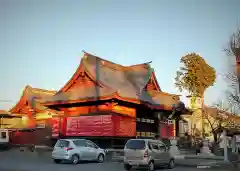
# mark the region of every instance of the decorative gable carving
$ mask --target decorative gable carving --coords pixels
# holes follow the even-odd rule
[[[151,76],[151,77],[145,88],[147,90],[153,90],[158,91],[158,87],[157,89],[156,84],[153,76]]]
[[[80,72],[80,74],[78,76],[71,85],[71,86],[68,87],[67,91],[70,91],[68,90],[78,88],[83,86],[87,87],[90,86],[94,86],[95,84],[95,82],[88,76],[86,72]]]

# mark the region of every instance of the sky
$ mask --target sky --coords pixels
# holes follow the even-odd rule
[[[180,58],[187,53],[192,52],[198,53],[212,66],[216,69],[218,76],[215,85],[207,90],[205,94],[205,103],[210,105],[223,97],[227,85],[221,75],[227,71],[228,59],[222,50],[226,45],[230,36],[240,25],[240,0],[130,0],[70,0],[0,0],[0,109],[9,109],[18,101],[26,84],[37,88],[59,90],[71,77],[77,68],[83,55],[82,50],[122,65],[130,65],[152,61],[151,65],[154,69],[162,91],[170,93],[182,94],[174,87],[174,80],[177,70],[180,66]]]

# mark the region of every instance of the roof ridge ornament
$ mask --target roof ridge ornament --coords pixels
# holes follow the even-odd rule
[[[83,59],[87,59],[88,55],[88,53],[83,50],[82,52],[84,53]]]

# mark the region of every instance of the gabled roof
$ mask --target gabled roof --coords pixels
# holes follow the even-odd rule
[[[92,55],[88,53],[85,53],[78,68],[70,80],[68,81],[64,87],[59,90],[59,92],[63,92],[66,91],[69,86],[74,83],[75,79],[76,80],[82,71],[86,72],[90,78],[96,82],[98,86],[104,87],[108,87],[117,90],[121,89],[124,87],[138,92],[140,91],[145,87],[149,80],[152,75],[153,75],[155,79],[155,76],[153,69],[151,68],[149,63],[140,64],[128,66],[123,66],[109,61],[96,56]],[[155,84],[158,90],[161,91],[159,86],[156,80],[155,80]]]
[[[154,72],[149,63],[147,63],[129,66],[124,66],[108,61],[87,53],[85,53],[80,65],[75,73],[66,85],[57,93],[53,96],[46,98],[43,103],[47,106],[57,104],[76,103],[89,101],[104,100],[115,98],[126,100],[138,104],[143,102],[151,105],[158,106],[165,106],[161,108],[172,109],[173,105],[179,103],[179,96],[162,92],[156,80]],[[71,86],[81,73],[81,72],[85,72],[93,80],[95,80],[96,85],[91,87],[92,86],[82,86],[75,88],[67,89]],[[154,83],[158,90],[156,91],[148,91],[144,89],[153,75],[154,79]]]
[[[0,114],[6,114],[6,115],[11,113],[9,112],[4,110],[0,110]]]
[[[154,72],[149,63],[140,64],[136,65],[128,66],[123,66],[100,58],[86,53],[82,60],[85,70],[92,78],[98,82],[106,86],[116,90],[121,90],[125,88],[132,91],[138,92],[142,91],[149,81],[151,77],[153,72]]]
[[[18,109],[21,109],[22,107],[27,105],[34,109],[39,110],[44,110],[47,108],[42,105],[41,105],[40,101],[47,97],[52,96],[56,93],[56,91],[40,89],[38,88],[34,88],[29,85],[26,85],[24,89],[20,98],[16,105],[9,110],[10,113],[18,113]]]
[[[236,123],[234,124],[240,125],[240,116],[238,115],[233,114],[229,112],[222,110],[219,109],[215,107],[204,106],[204,108],[208,115],[209,115],[214,118],[221,116],[222,118],[228,120],[233,121]]]

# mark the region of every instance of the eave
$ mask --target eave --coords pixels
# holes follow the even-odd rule
[[[114,94],[106,96],[99,97],[86,99],[73,100],[65,101],[61,101],[47,102],[41,103],[44,105],[49,107],[59,105],[71,104],[82,103],[99,101],[110,100],[115,99],[128,102],[135,104],[142,104],[147,106],[152,109],[159,110],[166,110],[170,111],[173,110],[173,106],[171,106],[160,104],[152,104],[148,102],[139,100],[134,98],[130,98],[122,97],[119,92],[115,92]]]
[[[102,86],[104,85],[98,81],[97,83],[96,79],[86,70],[86,67],[84,65],[84,60],[88,55],[88,53],[84,52],[84,56],[83,56],[79,65],[77,69],[70,79],[57,93],[63,92],[67,92],[72,85],[73,84],[75,83],[75,79],[76,81],[77,79],[81,74],[82,72],[86,72],[90,79],[91,78],[97,85]]]
[[[18,101],[9,111],[11,113],[18,113],[18,110],[22,108],[23,106],[24,104],[25,106],[26,100],[25,95],[26,97],[25,93],[26,95],[27,89],[31,86],[27,85],[26,85],[23,91],[22,92],[22,93],[19,100]]]
[[[40,110],[36,107],[32,106],[31,102],[28,101],[30,101],[29,97],[31,97],[33,92],[36,93],[44,95],[42,96],[47,95],[53,95],[57,92],[56,91],[40,89],[38,88],[33,88],[29,85],[26,85],[19,100],[9,111],[11,113],[19,113],[19,110],[23,108],[24,107],[29,106],[30,104],[31,108],[34,108],[35,112],[39,112],[42,110]],[[37,100],[36,98],[35,102],[39,104],[38,98]],[[28,105],[27,104],[28,102]]]
[[[161,91],[161,89],[158,83],[155,73],[155,71],[152,72],[155,88],[156,86],[157,90],[157,91]]]
[[[7,115],[11,113],[9,112],[4,110],[0,110],[0,114],[6,114]]]

